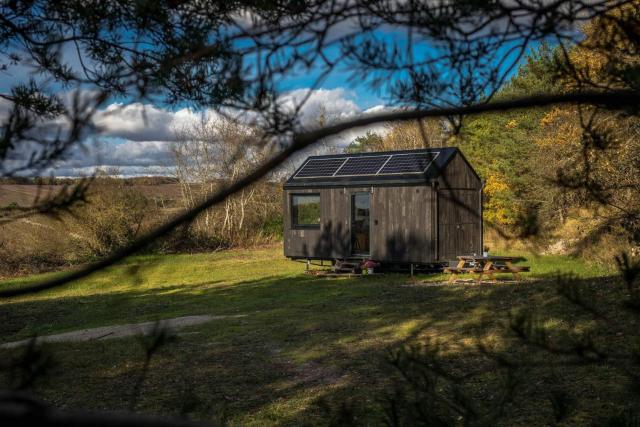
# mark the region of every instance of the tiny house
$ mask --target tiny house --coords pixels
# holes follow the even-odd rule
[[[294,259],[330,260],[356,258],[370,258],[386,264],[434,264],[454,259],[458,255],[482,253],[482,186],[482,181],[458,148],[448,147],[405,151],[309,156],[284,184],[284,256]]]

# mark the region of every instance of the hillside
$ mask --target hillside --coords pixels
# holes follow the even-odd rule
[[[64,185],[47,185],[25,184],[0,184],[0,209],[14,204],[20,207],[31,207],[37,198],[41,200],[61,190]],[[176,183],[169,183],[167,184],[133,184],[129,186],[147,197],[152,198],[176,200],[181,197],[180,185]]]

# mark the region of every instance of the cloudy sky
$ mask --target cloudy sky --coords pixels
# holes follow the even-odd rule
[[[96,168],[110,169],[117,167],[124,176],[155,175],[171,175],[173,171],[171,151],[178,131],[201,119],[203,114],[214,114],[209,111],[199,111],[183,108],[172,108],[162,104],[121,103],[116,101],[97,112],[95,122],[102,132],[84,146],[73,151],[67,160],[60,162],[55,169],[45,172],[61,176],[74,176],[91,174]],[[350,70],[338,69],[322,80],[322,85],[314,89],[301,111],[300,121],[303,126],[316,123],[321,112],[330,120],[344,119],[365,113],[379,111],[385,108],[385,99],[368,85],[354,78]],[[288,77],[280,89],[282,103],[294,104],[303,99],[319,76],[310,71]],[[18,64],[0,74],[0,93],[8,93],[15,83],[29,77],[32,71]],[[381,131],[384,126],[378,125],[368,129],[357,129],[347,132],[331,141],[335,145],[344,146],[369,130]],[[4,106],[0,105],[0,115]]]
[[[104,169],[117,167],[122,175],[129,176],[154,175],[170,175],[174,172],[171,148],[175,141],[177,132],[198,122],[204,113],[212,116],[212,112],[196,111],[188,109],[171,109],[149,104],[133,103],[129,104],[113,103],[97,113],[94,122],[101,129],[100,136],[87,143],[86,150],[77,149],[69,159],[60,163],[53,172],[58,176],[90,175],[98,166]],[[315,89],[305,104],[301,113],[302,124],[313,124],[322,112],[326,117],[339,120],[363,113],[378,111],[384,105],[378,104],[371,106],[359,99],[355,91],[349,88],[338,87],[331,89]],[[336,145],[346,145],[359,135],[364,134],[368,129],[355,129],[340,136],[333,141]],[[282,96],[300,100],[308,91],[305,87],[287,92]],[[380,130],[378,125],[372,130]]]
[[[212,111],[172,108],[161,105],[114,102],[97,112],[93,121],[100,130],[99,135],[86,141],[83,147],[77,147],[65,160],[58,163],[55,168],[44,171],[45,175],[68,176],[91,175],[97,168],[108,169],[117,168],[123,176],[173,175],[173,161],[170,149],[175,142],[177,132],[198,122],[203,116],[216,117]],[[346,119],[362,113],[375,112],[384,108],[383,100],[361,87],[346,84],[345,79],[336,72],[336,78],[327,80],[323,86],[313,90],[301,111],[300,118],[302,125],[314,125],[321,114],[332,120]],[[282,105],[296,105],[309,93],[308,79],[301,79],[296,83],[299,87],[286,90],[281,97]],[[348,145],[354,138],[371,130],[381,131],[383,127],[379,125],[366,129],[354,129],[334,139],[332,143],[339,146]],[[24,70],[18,70],[15,76],[8,72],[0,78],[0,91],[9,92]],[[8,111],[8,105],[0,105],[0,113]]]
[[[89,175],[96,167],[108,168],[117,167],[124,176],[152,175],[169,175],[173,173],[173,164],[171,149],[180,130],[192,126],[200,120],[204,114],[215,119],[215,114],[210,111],[196,111],[188,109],[179,109],[173,110],[156,105],[136,103],[129,104],[113,103],[96,115],[95,122],[101,130],[100,137],[92,139],[89,150],[77,150],[68,161],[60,163],[54,173],[59,176]],[[352,89],[339,87],[331,89],[315,89],[301,111],[301,121],[303,125],[313,125],[321,114],[336,120],[345,119],[363,113],[374,112],[384,108],[382,104],[370,106],[360,100]],[[344,146],[369,130],[382,130],[380,125],[365,129],[357,129],[347,132],[332,140],[332,144]],[[310,89],[301,88],[286,93],[282,96],[301,99]]]

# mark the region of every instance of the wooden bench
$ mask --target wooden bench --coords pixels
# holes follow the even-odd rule
[[[478,275],[476,281],[479,285],[482,281],[483,276],[487,276],[491,281],[496,282],[495,273],[512,273],[516,282],[521,281],[520,273],[530,271],[530,267],[526,266],[517,266],[512,264],[513,258],[509,257],[489,256],[490,257],[468,256],[458,256],[458,264],[454,267],[452,266],[444,268],[443,271],[451,275],[447,282],[451,283],[457,280],[459,274],[470,273]]]
[[[446,267],[443,271],[446,273],[452,274],[448,280],[449,283],[456,281],[459,274],[472,273],[479,273],[483,271],[476,267],[466,267]]]

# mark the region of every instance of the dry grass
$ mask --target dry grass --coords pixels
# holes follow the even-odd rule
[[[23,207],[27,207],[32,206],[37,197],[42,199],[61,190],[63,185],[34,185],[0,184],[0,208],[6,207],[14,203],[18,206]],[[163,184],[151,185],[137,184],[132,187],[148,198],[154,198],[166,200],[179,200],[181,196],[180,184]]]
[[[0,208],[2,208],[14,204],[21,207],[27,207],[32,206],[37,197],[38,198],[42,199],[58,191],[63,187],[60,185],[26,185],[0,184]]]

